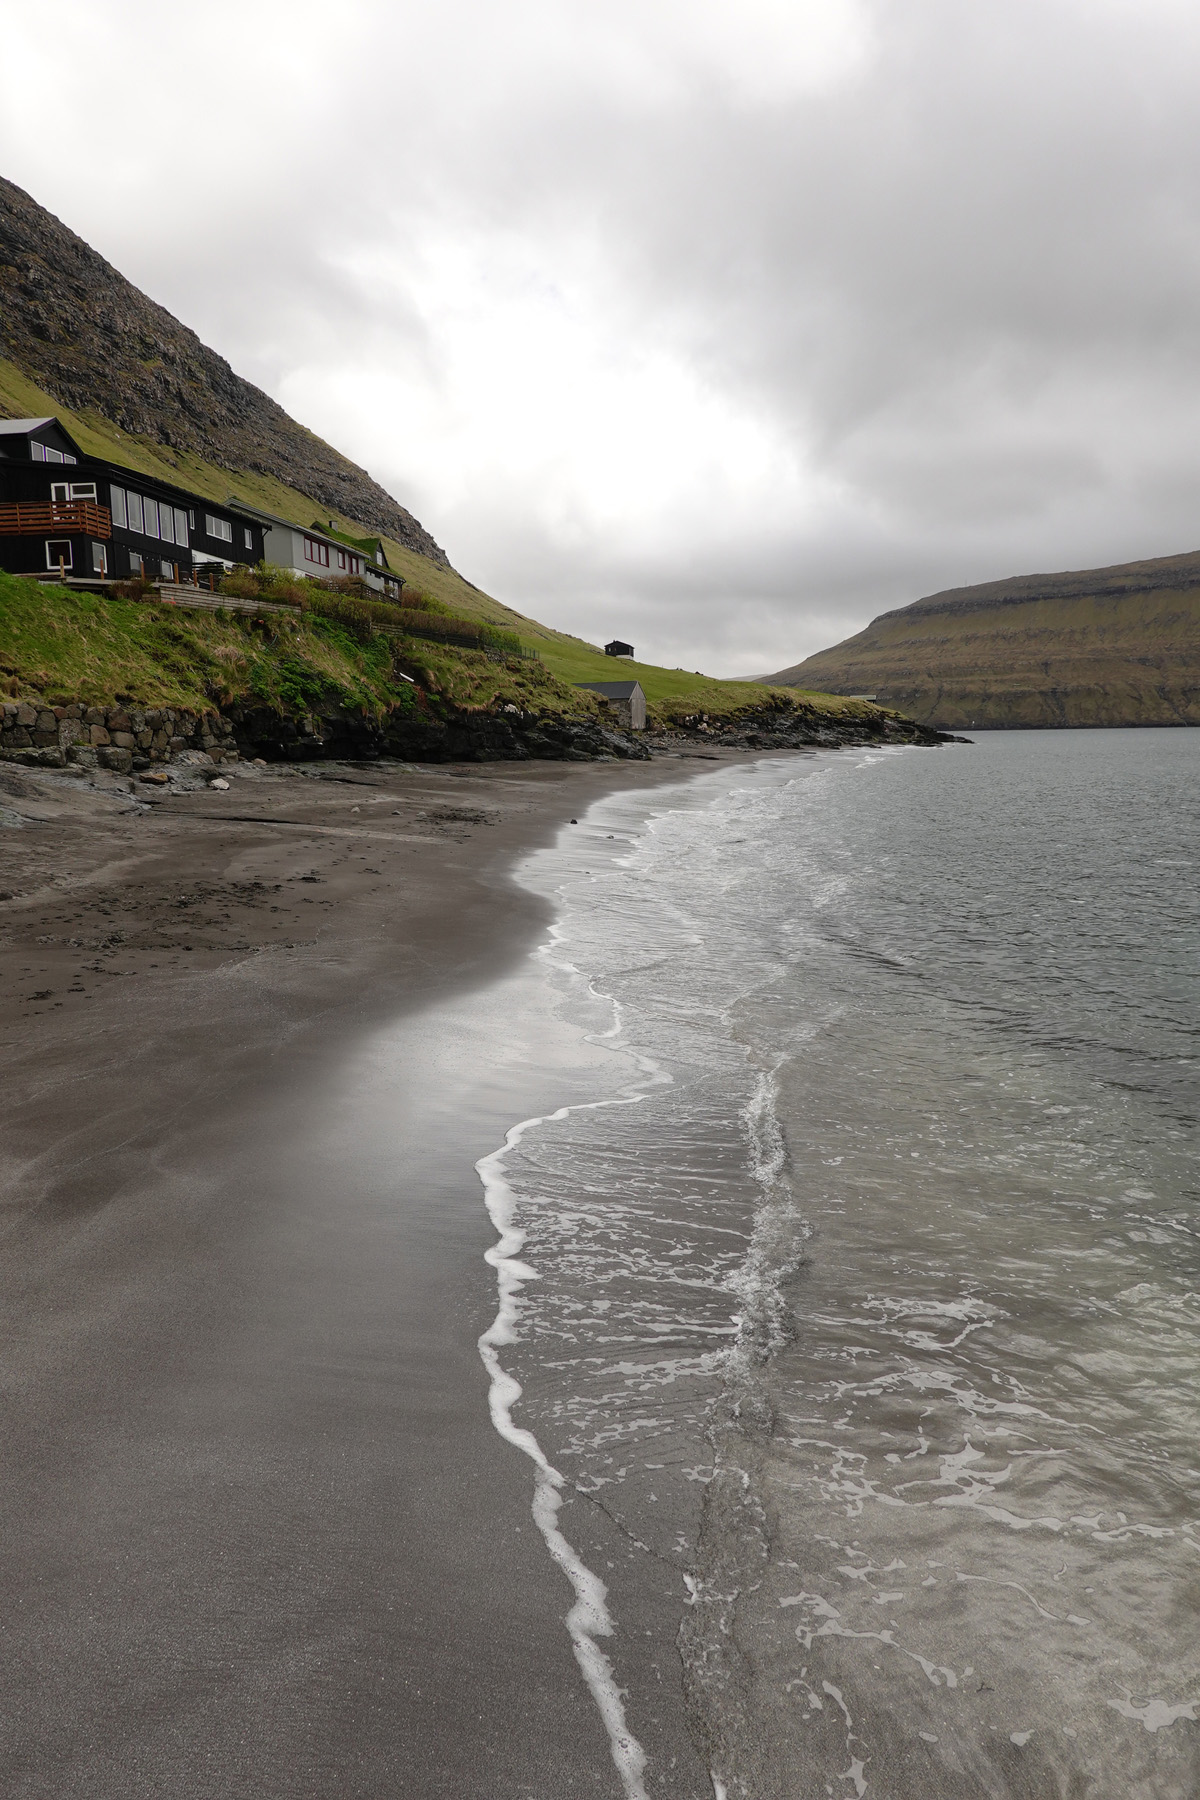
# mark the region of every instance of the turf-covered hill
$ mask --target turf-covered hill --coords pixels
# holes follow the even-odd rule
[[[922,722],[942,729],[1122,726],[1200,725],[1200,552],[1093,570],[1020,577],[939,593],[877,618],[860,633],[770,678],[773,682],[846,694],[868,694]]]
[[[729,727],[821,738],[894,736],[907,730],[870,707],[608,659],[597,647],[543,625],[492,599],[456,572],[429,533],[368,475],[295,421],[20,189],[0,179],[0,417],[58,416],[87,453],[174,482],[215,501],[241,500],[307,527],[317,520],[352,539],[379,534],[392,565],[427,612],[439,610],[517,641],[525,655],[496,658],[497,646],[431,638],[401,654],[387,634],[312,611],[300,619],[221,619],[113,598],[89,599],[7,580],[0,583],[0,687],[30,703],[113,703],[126,693],[142,704],[234,705],[287,715],[401,720],[413,706],[445,724],[460,714],[482,744],[484,717],[522,715],[594,725],[604,717],[599,702],[575,683],[636,676],[646,693],[651,727],[678,725],[702,733]],[[415,676],[416,696],[400,670]]]

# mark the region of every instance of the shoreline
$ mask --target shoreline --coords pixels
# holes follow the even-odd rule
[[[550,909],[511,878],[513,864],[603,794],[675,783],[697,767],[762,757],[708,752],[636,764],[239,770],[224,794],[204,787],[147,805],[114,777],[80,788],[56,776],[0,768],[5,848],[0,959],[11,1004],[3,1022],[5,1392],[10,1457],[3,1501],[15,1544],[4,1574],[13,1794],[325,1795],[394,1792],[469,1800],[615,1792],[608,1744],[562,1626],[571,1592],[529,1527],[530,1466],[493,1432],[475,1339],[494,1314],[489,1223],[474,1167],[512,1124],[562,1095],[553,1028],[507,1051],[520,1019],[522,954],[534,948]],[[662,1695],[664,1735],[686,1731],[682,1696]],[[678,1794],[697,1778],[681,1736]]]

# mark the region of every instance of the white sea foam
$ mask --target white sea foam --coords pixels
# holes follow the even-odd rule
[[[509,1129],[504,1146],[475,1164],[484,1186],[486,1208],[500,1239],[485,1255],[497,1273],[499,1306],[494,1322],[478,1341],[480,1354],[490,1379],[489,1404],[493,1424],[500,1435],[529,1457],[534,1466],[533,1517],[550,1553],[570,1580],[577,1599],[565,1618],[575,1655],[608,1735],[611,1752],[627,1800],[648,1800],[644,1783],[645,1752],[626,1721],[623,1695],[599,1639],[613,1636],[614,1624],[607,1607],[607,1590],[603,1581],[582,1561],[559,1527],[558,1516],[563,1500],[564,1478],[550,1463],[533,1433],[515,1424],[512,1413],[522,1391],[520,1383],[502,1367],[500,1348],[513,1342],[520,1290],[537,1274],[518,1258],[526,1237],[514,1224],[515,1196],[504,1172],[504,1158],[530,1130],[570,1114],[564,1107],[553,1114],[531,1118]]]

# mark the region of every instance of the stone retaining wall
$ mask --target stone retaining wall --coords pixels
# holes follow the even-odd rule
[[[180,709],[129,706],[89,707],[79,703],[50,707],[21,702],[4,702],[0,719],[0,758],[57,767],[72,763],[127,773],[165,763],[186,752],[204,752],[215,762],[238,759],[233,724],[214,710],[199,714]]]

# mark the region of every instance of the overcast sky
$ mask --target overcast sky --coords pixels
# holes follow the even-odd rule
[[[622,634],[650,659],[723,674],[777,669],[856,630],[876,613],[951,584],[1200,548],[1200,7],[1168,0],[391,0],[54,0],[0,0],[0,167],[299,418],[369,469],[433,531],[464,574],[513,605],[594,640]]]

